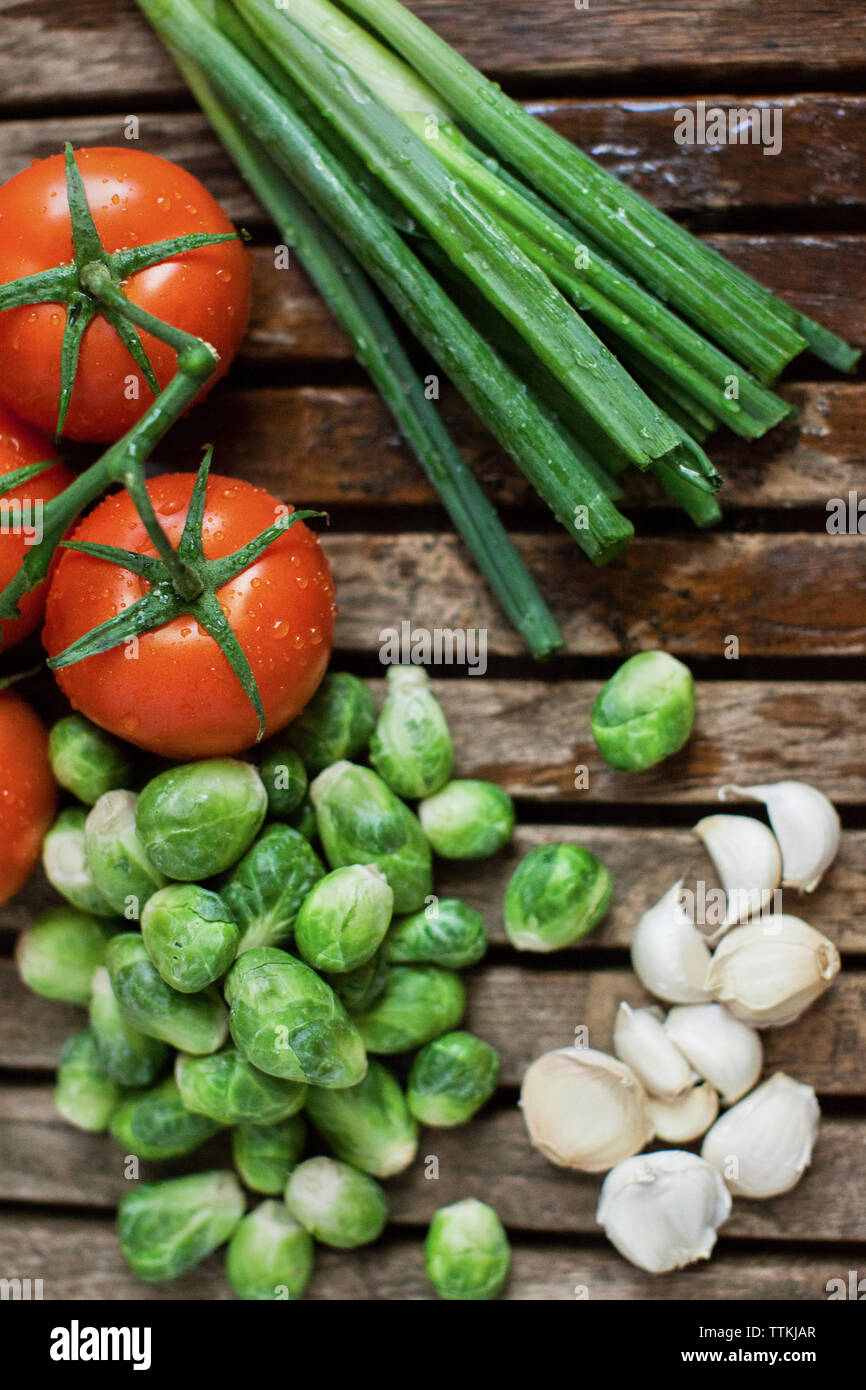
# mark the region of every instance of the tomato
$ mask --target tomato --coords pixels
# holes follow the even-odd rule
[[[256,740],[257,722],[254,710],[218,644],[192,617],[181,617],[129,643],[56,671],[57,680],[75,708],[104,728],[141,747],[169,757],[183,759],[241,752]],[[333,582],[317,536],[298,521],[241,574],[217,591],[217,597],[249,661],[263,701],[268,735],[287,725],[309,701],[325,673],[332,645],[335,608]],[[110,562],[67,549],[51,581],[43,640],[52,657],[86,632],[124,609],[148,591],[147,581]],[[202,535],[205,559],[228,555],[271,525],[286,509],[269,493],[246,482],[212,475],[208,483]],[[77,527],[75,540],[106,543],[151,556],[156,552],[126,491],[107,496]],[[174,546],[180,540],[194,479],[192,474],[175,474],[155,479],[147,485],[157,514]]]
[[[7,902],[22,886],[34,869],[39,859],[42,841],[54,818],[57,793],[48,758],[48,734],[41,721],[29,705],[12,690],[0,690],[0,842],[2,849],[0,860],[0,904]]]
[[[82,149],[75,153],[96,227],[107,253],[196,232],[221,233],[233,230],[216,201],[193,175],[157,156],[128,147]],[[238,240],[195,249],[133,274],[124,287],[129,299],[160,318],[211,343],[220,355],[220,369],[208,386],[226,371],[244,334],[249,315],[250,276],[248,255]],[[0,188],[0,284],[72,261],[73,249],[67,199],[64,157],[59,154],[35,162]],[[75,385],[63,433],[77,440],[114,441],[130,428],[153,399],[152,394],[114,328],[98,315],[84,331]],[[57,423],[61,352],[67,310],[63,304],[44,303],[7,310],[0,315],[0,395],[24,418],[52,434]],[[141,338],[162,389],[176,372],[176,353],[160,341],[143,332]],[[138,389],[138,398],[126,399],[130,389]]]

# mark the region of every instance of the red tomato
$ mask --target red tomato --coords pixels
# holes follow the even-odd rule
[[[238,753],[256,741],[257,722],[253,708],[217,643],[192,617],[182,617],[140,637],[136,646],[121,646],[55,672],[57,680],[75,708],[102,727],[152,752],[179,759]],[[298,521],[256,561],[216,594],[252,667],[265,709],[268,735],[294,719],[313,695],[326,670],[332,645],[335,608],[333,582],[317,536]],[[64,551],[51,583],[43,637],[51,657],[89,630],[125,608],[147,591],[148,582],[117,565],[73,551]],[[271,494],[246,482],[213,475],[209,480],[203,530],[205,559],[221,558],[254,538],[286,511]],[[78,526],[74,539],[111,544],[152,556],[156,553],[126,491],[107,496]],[[192,474],[176,474],[152,480],[148,487],[157,514],[175,547],[181,535],[194,479]]]
[[[7,902],[22,886],[34,869],[39,858],[43,838],[53,820],[56,806],[56,788],[48,758],[48,734],[30,705],[9,689],[0,692],[0,842],[2,849],[0,860],[0,904]]]
[[[112,252],[197,232],[219,233],[233,230],[216,201],[193,175],[160,157],[127,147],[81,149],[74,156],[83,178],[92,215],[106,251]],[[225,372],[246,330],[250,301],[249,259],[239,240],[199,248],[138,272],[123,286],[130,300],[164,320],[211,343],[220,355],[220,369],[209,385]],[[59,154],[34,163],[0,188],[0,285],[72,260],[73,252],[63,156]],[[77,440],[114,441],[130,428],[153,399],[151,392],[113,327],[98,315],[85,330],[64,434]],[[61,351],[66,315],[65,306],[46,302],[0,313],[0,395],[26,419],[53,434],[57,420]],[[176,353],[160,341],[143,332],[142,341],[163,389],[176,371]],[[139,378],[139,399],[126,399],[130,375]]]

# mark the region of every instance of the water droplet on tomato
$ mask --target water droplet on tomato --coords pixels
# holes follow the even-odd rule
[[[277,620],[273,626],[273,636],[279,639],[285,638],[289,632],[289,625],[287,621],[283,620]]]
[[[121,722],[123,728],[126,733],[131,734],[135,733],[140,727],[140,721],[137,715],[131,714],[124,717]]]

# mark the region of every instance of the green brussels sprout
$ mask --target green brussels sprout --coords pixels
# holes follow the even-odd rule
[[[245,1211],[245,1197],[235,1175],[225,1171],[211,1171],[138,1185],[126,1194],[119,1205],[117,1221],[121,1251],[135,1274],[142,1279],[153,1282],[176,1278],[192,1269],[232,1235]]]
[[[277,1195],[283,1192],[290,1172],[300,1158],[306,1142],[306,1125],[301,1115],[294,1115],[279,1124],[241,1124],[232,1130],[232,1149],[235,1166],[244,1184],[254,1191],[268,1195]]]
[[[365,1075],[366,1055],[360,1035],[330,986],[307,966],[279,948],[257,948],[240,955],[225,982],[225,995],[230,1007],[230,1029],[235,1044],[252,1064],[270,1075],[323,1087],[352,1087]]]
[[[223,976],[235,959],[240,938],[239,929],[227,904],[217,893],[191,883],[173,883],[159,890],[146,903],[141,915],[141,932],[149,957],[166,983],[179,993],[196,993]]]
[[[267,794],[269,815],[280,820],[285,820],[300,808],[306,795],[308,784],[308,776],[302,758],[283,738],[268,747],[262,759],[260,774]]]
[[[82,1006],[89,1004],[94,971],[105,962],[107,947],[113,932],[103,922],[71,906],[62,905],[42,913],[18,938],[15,953],[17,966],[23,982],[35,993],[45,998]]]
[[[432,890],[432,853],[417,818],[374,771],[342,760],[323,771],[311,785],[311,795],[316,811],[320,839],[331,867],[375,863],[385,875],[393,891],[395,912],[409,912],[420,908]]]
[[[221,1125],[212,1119],[190,1111],[185,1105],[174,1077],[168,1077],[151,1089],[140,1091],[125,1098],[112,1115],[110,1127],[113,1136],[125,1153],[134,1155],[144,1160],[164,1160],[190,1153],[219,1131]]]
[[[314,774],[342,759],[352,759],[366,749],[374,727],[376,715],[373,696],[362,680],[348,673],[332,673],[325,676],[317,692],[297,719],[283,732],[283,736],[300,755],[308,771]]]
[[[137,920],[145,903],[154,892],[165,885],[167,880],[149,858],[136,828],[137,797],[129,791],[117,790],[102,795],[88,814],[85,824],[85,843],[88,862],[95,885],[116,912],[131,920]]]
[[[103,1065],[92,1029],[85,1029],[70,1036],[62,1046],[54,1096],[55,1106],[61,1116],[76,1128],[91,1132],[102,1132],[107,1128],[110,1117],[120,1098],[120,1089]]]
[[[394,899],[392,889],[376,864],[355,864],[333,870],[314,886],[302,904],[295,923],[295,941],[300,954],[307,963],[319,971],[348,972],[370,960],[379,948],[390,923]]]
[[[212,1118],[226,1125],[257,1122],[274,1125],[299,1111],[304,1105],[307,1089],[304,1084],[267,1075],[252,1065],[233,1047],[207,1056],[177,1056],[175,1068],[175,1075],[184,1103],[189,1110]]]
[[[312,1237],[295,1219],[282,1202],[266,1200],[242,1219],[229,1242],[226,1259],[227,1280],[238,1297],[245,1300],[293,1300],[301,1297],[313,1272],[314,1248]]]
[[[170,768],[154,777],[143,789],[138,802],[136,826],[150,860],[166,877],[186,881],[204,880],[227,869],[244,854],[263,824],[267,809],[267,794],[258,772],[251,764],[230,758],[214,758]]]
[[[352,1249],[376,1240],[387,1224],[388,1206],[385,1192],[376,1179],[339,1160],[321,1156],[309,1159],[298,1165],[289,1176],[285,1194],[286,1205],[291,1213],[311,1235],[323,1244],[342,1249]]]
[[[366,1076],[357,1086],[341,1090],[310,1089],[306,1109],[312,1123],[340,1159],[375,1177],[384,1178],[400,1173],[411,1164],[417,1151],[418,1136],[417,1125],[409,1110],[406,1098],[397,1080],[381,1063],[371,1058]]]
[[[509,939],[518,949],[547,952],[572,944],[589,933],[607,912],[612,896],[612,881],[606,868],[592,853],[574,844],[554,843],[536,847],[527,854],[516,868],[507,886],[504,903],[504,922]]]
[[[115,910],[96,886],[87,858],[85,843],[85,825],[87,813],[83,807],[74,807],[63,810],[45,836],[42,849],[42,862],[46,877],[58,893],[79,910],[98,917],[108,918],[116,915]]]
[[[101,967],[94,973],[90,1009],[90,1022],[101,1061],[109,1076],[121,1086],[131,1088],[147,1087],[154,1082],[168,1058],[169,1050],[165,1043],[143,1033],[129,1024],[122,1014],[114,994],[107,969]]]
[[[423,1045],[458,1025],[464,1014],[466,1003],[465,989],[459,977],[453,972],[434,965],[398,966],[391,967],[382,996],[368,1009],[352,1016],[368,1051],[385,1054],[400,1053]]]
[[[383,952],[379,951],[371,960],[351,971],[327,976],[328,981],[350,1015],[368,1009],[384,991],[389,971],[388,964]]]
[[[227,1011],[217,992],[212,988],[192,996],[179,993],[166,984],[149,957],[140,933],[120,933],[109,945],[106,958],[112,988],[123,1016],[132,1026],[180,1050],[195,1054],[215,1052],[226,1040],[228,1021]]]
[[[272,824],[267,826],[252,846],[230,873],[221,888],[221,894],[233,913],[241,932],[238,954],[254,948],[280,945],[290,938],[300,906],[311,889],[325,873],[325,868],[305,837],[291,826]]]
[[[592,733],[602,757],[611,767],[630,772],[647,770],[683,748],[690,735],[695,717],[695,696],[692,675],[685,665],[664,651],[655,650],[636,654],[622,664],[596,697],[591,714]]]
[[[315,844],[318,839],[318,827],[315,809],[309,796],[307,794],[296,812],[288,818],[288,823],[308,840],[311,844]]]
[[[69,790],[84,804],[92,805],[107,792],[125,787],[129,781],[132,769],[126,748],[119,740],[78,714],[69,714],[55,723],[49,734],[49,758],[54,776],[59,784]]]
[[[507,1279],[510,1262],[510,1247],[506,1233],[498,1216],[492,1207],[475,1199],[470,1198],[439,1209],[433,1217],[425,1243],[425,1256],[428,1278],[440,1297],[450,1300],[490,1300],[500,1292]]]
[[[398,796],[408,799],[427,797],[440,790],[450,778],[454,759],[452,741],[444,714],[433,692],[426,672],[422,666],[391,666],[387,672],[387,697],[373,734],[370,746],[370,761],[381,777]]]
[[[417,811],[425,834],[437,854],[447,859],[464,860],[488,857],[499,851],[511,838],[515,823],[515,812],[511,797],[496,784],[480,780],[465,779],[451,781],[437,794],[421,802]]]
[[[421,911],[398,920],[391,927],[385,939],[383,953],[388,962],[405,964],[418,963],[433,963],[452,969],[462,969],[477,963],[487,951],[487,938],[482,915],[458,899],[435,899]]]
[[[495,1049],[481,1039],[466,1031],[453,1031],[433,1041],[420,1050],[413,1062],[408,1079],[407,1096],[410,1111],[419,1122],[432,1126],[450,1128],[467,1122],[494,1093],[498,1079],[499,1057]]]

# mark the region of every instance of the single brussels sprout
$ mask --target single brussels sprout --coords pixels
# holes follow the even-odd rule
[[[90,1023],[103,1066],[112,1079],[124,1088],[137,1088],[149,1086],[159,1074],[168,1058],[169,1050],[165,1043],[143,1033],[129,1024],[123,1016],[114,994],[107,969],[101,967],[94,973],[90,1009]]]
[[[289,817],[288,822],[292,828],[298,830],[310,844],[315,844],[318,840],[318,827],[315,809],[309,796],[307,794],[296,812]]]
[[[422,666],[391,666],[387,672],[387,696],[370,743],[370,761],[379,774],[397,795],[407,799],[417,799],[430,796],[444,786],[451,774],[454,759],[452,742],[445,716],[433,692],[426,672]]]
[[[268,1195],[283,1194],[289,1174],[300,1158],[306,1142],[306,1126],[302,1116],[294,1115],[279,1124],[241,1124],[232,1130],[232,1149],[235,1166],[244,1184],[254,1191]]]
[[[361,1037],[331,988],[310,968],[279,948],[258,948],[241,954],[229,973],[225,985],[225,995],[230,1007],[230,1029],[235,1044],[252,1064],[270,1075],[323,1087],[353,1087],[365,1074],[366,1056]]]
[[[221,1125],[212,1119],[191,1111],[186,1107],[174,1077],[168,1077],[153,1088],[127,1096],[116,1109],[111,1119],[111,1133],[126,1154],[134,1155],[143,1160],[165,1160],[192,1152],[219,1131]]]
[[[156,890],[164,886],[167,880],[149,858],[136,828],[137,797],[129,791],[118,790],[105,793],[93,806],[85,821],[85,841],[87,857],[94,883],[116,912],[131,920],[138,920],[143,906]]]
[[[457,1026],[464,1015],[466,1003],[465,989],[459,977],[453,972],[434,965],[398,966],[391,967],[382,996],[364,1013],[357,1013],[352,1017],[369,1052],[386,1054],[399,1053],[421,1046]]]
[[[231,758],[214,758],[170,768],[154,777],[144,788],[138,800],[137,828],[150,860],[166,877],[186,881],[206,879],[229,868],[244,854],[263,824],[268,806],[266,790],[256,769],[250,764]]]
[[[120,1099],[120,1088],[107,1072],[102,1062],[92,1030],[86,1029],[69,1036],[61,1051],[54,1095],[55,1106],[61,1116],[76,1128],[91,1132],[102,1132],[107,1128],[110,1117]]]
[[[181,1050],[195,1054],[214,1052],[222,1046],[227,1034],[228,1014],[217,992],[212,988],[192,996],[179,993],[166,984],[149,957],[140,933],[120,933],[109,945],[106,958],[112,988],[123,1016],[132,1026]]]
[[[235,1175],[225,1171],[212,1171],[138,1185],[130,1190],[121,1201],[118,1211],[118,1228],[121,1251],[137,1277],[152,1282],[173,1279],[191,1270],[232,1235],[245,1211],[245,1197]]]
[[[384,1190],[374,1178],[339,1160],[321,1156],[309,1159],[297,1166],[290,1175],[286,1186],[285,1199],[288,1209],[307,1231],[323,1244],[342,1249],[352,1249],[376,1240],[387,1224],[388,1206]]]
[[[466,1031],[453,1031],[433,1041],[420,1050],[413,1062],[408,1079],[407,1098],[411,1112],[418,1121],[430,1126],[450,1128],[467,1122],[494,1093],[498,1079],[499,1057],[495,1049],[481,1039]]]
[[[236,958],[240,932],[229,907],[217,893],[191,883],[174,883],[158,891],[146,903],[141,915],[141,932],[148,954],[165,982],[180,993],[196,993],[223,976]]]
[[[293,1115],[303,1107],[308,1089],[304,1084],[267,1075],[252,1065],[233,1047],[208,1056],[178,1056],[175,1067],[175,1075],[184,1103],[188,1109],[228,1125],[247,1123],[275,1124]]]
[[[338,1157],[357,1168],[376,1177],[385,1178],[401,1172],[411,1164],[417,1151],[418,1136],[417,1125],[410,1113],[405,1096],[397,1080],[381,1063],[371,1058],[366,1076],[357,1086],[341,1090],[310,1089],[305,1109],[313,1124]]]
[[[687,667],[668,653],[656,650],[636,654],[621,665],[595,698],[591,715],[592,733],[602,756],[610,766],[623,771],[642,771],[659,763],[681,749],[689,738],[695,717],[695,697],[693,679]]]
[[[485,858],[497,852],[511,839],[516,821],[512,798],[496,784],[479,780],[466,779],[451,781],[437,794],[421,802],[418,812],[422,827],[435,852],[445,858],[459,860]]]
[[[245,1300],[291,1300],[300,1298],[310,1279],[314,1260],[314,1247],[312,1237],[294,1218],[283,1203],[267,1199],[242,1219],[229,1242],[226,1259],[227,1280],[238,1297]]]
[[[606,914],[612,897],[612,881],[606,868],[592,853],[574,844],[554,843],[536,847],[527,854],[516,868],[507,886],[504,903],[504,922],[510,941],[519,949],[546,953],[572,944],[589,933]]]
[[[267,826],[222,885],[221,894],[233,913],[241,933],[237,954],[259,947],[279,945],[290,939],[300,906],[314,885],[324,876],[325,868],[305,837],[291,826],[272,824]]]
[[[42,849],[42,862],[46,877],[58,893],[79,910],[98,917],[108,918],[116,916],[115,910],[96,886],[87,858],[85,843],[85,825],[87,813],[83,807],[72,807],[62,811],[45,836]]]
[[[450,1300],[490,1300],[500,1292],[507,1279],[510,1262],[510,1247],[506,1233],[494,1208],[475,1199],[470,1198],[439,1209],[433,1217],[425,1243],[425,1255],[428,1278],[440,1297]]]
[[[417,818],[374,771],[342,760],[322,772],[311,785],[311,795],[316,811],[320,840],[332,869],[354,864],[376,864],[385,875],[393,891],[395,912],[409,912],[420,908],[432,891],[432,853]]]
[[[303,761],[298,753],[282,738],[269,746],[262,759],[260,773],[267,795],[269,816],[279,820],[285,820],[300,808],[306,795],[308,784],[308,775]]]
[[[113,932],[105,923],[71,906],[62,905],[42,913],[18,938],[15,953],[17,966],[23,982],[35,993],[45,998],[82,1006],[89,1004],[94,971],[105,962],[107,946]]]
[[[332,673],[325,676],[317,692],[298,718],[281,735],[300,755],[308,771],[314,774],[342,759],[354,758],[366,749],[374,727],[376,715],[373,696],[362,680],[348,673]]]
[[[483,957],[487,948],[487,938],[482,915],[458,899],[435,899],[421,911],[398,920],[391,927],[385,939],[383,950],[386,960],[391,963],[433,963],[452,969],[461,969],[473,965]]]
[[[295,923],[295,938],[298,951],[305,961],[317,970],[337,973],[348,972],[370,960],[379,948],[390,923],[394,896],[386,877],[375,864],[356,864],[333,870],[316,884],[303,902]]]
[[[131,778],[132,766],[124,744],[77,713],[62,718],[53,725],[49,737],[49,758],[53,773],[58,783],[69,790],[84,804],[92,805],[107,792],[125,787]]]
[[[383,952],[379,951],[371,960],[351,971],[327,976],[328,981],[350,1015],[368,1008],[379,998],[384,991],[389,971],[389,967]]]

